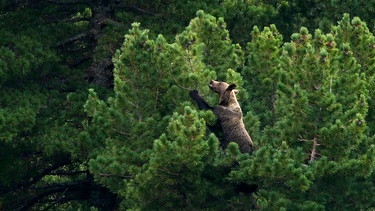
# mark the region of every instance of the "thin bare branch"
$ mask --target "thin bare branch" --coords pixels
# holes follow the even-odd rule
[[[58,43],[57,43],[56,47],[58,47],[66,45],[75,41],[80,40],[84,38],[88,37],[89,34],[87,33],[82,33],[80,34],[79,34],[75,36],[64,40]]]
[[[133,176],[119,175],[104,173],[100,173],[99,171],[99,175],[102,177],[116,177],[126,179],[133,178]]]
[[[84,174],[89,172],[87,171],[83,171],[69,172],[61,171],[58,171],[50,173],[47,175],[65,176],[74,175],[80,174]]]
[[[71,191],[69,192],[82,190],[84,188],[89,185],[89,181],[85,180],[81,180],[83,181],[77,181],[73,183],[59,184],[54,185],[50,186],[44,188],[45,191],[35,195],[35,196],[28,200],[19,207],[18,210],[29,210],[32,206],[45,197],[50,195],[53,194],[57,193]]]
[[[317,150],[317,146],[321,145],[319,143],[318,145],[317,139],[315,136],[313,140],[312,139],[313,143],[313,147],[310,155],[310,162],[315,160],[316,156],[317,154],[318,156]]]
[[[46,0],[46,2],[59,5],[70,5],[85,4],[89,4],[92,2],[89,0]]]
[[[130,11],[139,13],[149,15],[155,15],[155,14],[151,12],[146,10],[146,9],[141,8],[135,5],[129,5],[131,6],[126,6],[125,8]]]
[[[73,23],[76,22],[85,21],[89,21],[92,19],[85,17],[77,17],[75,18],[68,18],[62,19],[56,18],[47,20],[45,23],[51,24],[49,23],[67,22],[71,22]]]
[[[179,84],[176,78],[174,76],[174,80],[176,84],[176,85],[182,89],[189,91],[192,91],[194,89],[190,89]]]
[[[321,145],[318,143],[318,139],[315,135],[314,139],[310,140],[305,139],[300,136],[299,141],[308,142],[313,142],[313,146],[311,151],[310,156],[309,162],[314,161],[319,153],[317,151],[317,147]]]

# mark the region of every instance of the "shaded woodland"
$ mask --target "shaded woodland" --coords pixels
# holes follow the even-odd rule
[[[3,0],[0,6],[0,210],[284,210],[369,210],[375,208],[375,89],[375,47],[374,26],[375,1],[264,0],[162,1],[79,0],[11,1]],[[207,131],[207,126],[214,125],[216,120],[212,112],[199,110],[188,92],[196,89],[212,106],[217,104],[219,97],[208,88],[211,78],[237,84],[239,90],[238,99],[243,111],[245,125],[258,150],[250,154],[242,154],[233,142],[225,150],[220,146],[219,135]]]

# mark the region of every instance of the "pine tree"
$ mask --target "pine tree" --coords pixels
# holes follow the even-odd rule
[[[2,20],[0,32],[0,152],[3,156],[0,162],[1,167],[0,182],[0,210],[53,209],[61,205],[61,209],[75,207],[87,208],[90,203],[79,203],[74,200],[92,201],[91,205],[100,207],[98,198],[91,193],[102,192],[97,196],[111,195],[109,192],[94,184],[92,178],[87,169],[87,151],[78,134],[82,131],[81,121],[86,117],[83,111],[83,105],[86,99],[87,84],[83,77],[83,73],[77,69],[68,67],[65,55],[55,49],[59,40],[76,32],[85,27],[75,25],[68,21],[64,21],[57,23],[49,19],[52,15],[70,17],[72,11],[67,9],[63,12],[56,9],[55,5],[51,5],[36,1],[31,3],[22,1],[15,5],[10,1],[1,2],[0,11],[0,16]],[[85,195],[81,193],[87,191]]]
[[[371,71],[364,73],[361,68],[363,62],[372,64],[366,58],[354,56],[365,50],[360,48],[353,49],[351,42],[342,42],[340,28],[349,24],[345,16],[339,26],[333,28],[332,33],[325,34],[318,30],[312,36],[305,27],[291,36],[291,42],[282,44],[282,39],[275,26],[267,27],[262,31],[255,27],[252,34],[253,40],[248,45],[248,65],[243,70],[244,78],[234,70],[224,71],[218,67],[216,73],[208,68],[214,66],[209,53],[205,58],[200,52],[209,52],[210,48],[226,50],[222,47],[215,47],[215,40],[207,46],[205,28],[196,25],[221,23],[199,12],[186,30],[176,37],[176,42],[169,45],[161,35],[154,40],[148,38],[148,33],[136,24],[127,36],[122,49],[114,60],[116,68],[115,83],[115,96],[108,100],[108,105],[92,94],[85,108],[94,119],[94,132],[107,127],[101,134],[106,134],[101,141],[106,149],[98,154],[90,163],[90,169],[97,181],[124,197],[122,208],[148,209],[154,207],[189,209],[205,208],[250,209],[258,206],[264,209],[294,209],[321,210],[336,207],[340,208],[365,209],[374,206],[367,198],[358,198],[363,194],[369,194],[374,185],[367,179],[372,177],[374,153],[373,139],[367,123],[371,80]],[[206,114],[194,112],[190,103],[184,103],[188,98],[185,93],[190,89],[197,89],[204,94],[208,93],[205,82],[216,75],[235,82],[250,90],[241,97],[246,113],[245,120],[257,121],[259,115],[262,127],[257,130],[256,123],[245,122],[256,130],[258,150],[251,155],[240,155],[237,145],[231,144],[223,154],[218,153],[217,142],[211,133],[208,137],[201,128],[210,118]],[[258,194],[253,195],[239,191],[244,186],[258,185]],[[363,30],[366,40],[371,40],[371,34]],[[207,96],[208,101],[214,105],[215,96]],[[234,49],[231,42],[224,42],[224,46]],[[146,85],[157,79],[152,89]],[[349,198],[355,199],[358,203],[348,203]],[[140,128],[153,132],[145,134]],[[223,45],[221,39],[217,38],[219,46]],[[369,191],[362,190],[364,186],[369,186]],[[215,157],[204,158],[209,154]],[[336,194],[346,192],[345,196]],[[169,102],[172,95],[174,102]],[[170,111],[175,111],[172,117]]]
[[[152,209],[156,207],[159,209],[198,209],[208,206],[208,198],[212,193],[212,182],[207,179],[207,166],[212,166],[215,162],[218,152],[218,139],[212,134],[206,138],[206,123],[202,117],[203,113],[186,106],[182,115],[174,113],[170,119],[166,132],[161,135],[159,139],[155,140],[149,161],[142,167],[142,171],[135,176],[128,185],[127,203],[133,208],[148,209]]]
[[[216,161],[218,152],[218,143],[214,135],[206,136],[206,124],[214,124],[213,112],[199,112],[191,109],[191,103],[185,104],[191,99],[188,95],[189,90],[197,89],[201,94],[209,94],[208,82],[219,74],[225,80],[230,80],[239,84],[243,83],[240,74],[230,69],[224,69],[231,66],[238,67],[243,59],[240,46],[231,44],[223,21],[199,11],[188,27],[181,34],[177,35],[175,43],[168,43],[161,34],[154,39],[149,37],[149,31],[140,29],[140,24],[136,23],[126,36],[123,46],[114,58],[115,70],[114,96],[109,98],[107,102],[100,100],[96,92],[91,90],[84,110],[93,118],[87,125],[85,136],[97,143],[101,151],[94,150],[91,155],[90,170],[98,182],[124,198],[122,208],[148,208],[165,203],[165,208],[180,207],[191,208],[198,208],[202,201],[208,202],[210,197],[218,197],[224,194],[222,187],[204,178],[211,174],[216,174],[211,169],[221,169],[215,163],[220,162],[224,166],[234,161]],[[229,172],[220,170],[222,179],[213,179],[226,187],[230,187],[230,182],[225,180],[225,176]],[[207,98],[212,105],[216,104],[217,96],[213,93]],[[215,62],[217,55],[225,56],[229,59]],[[150,190],[151,186],[158,189],[163,188],[159,194],[156,189]],[[217,191],[209,191],[211,186],[217,189]],[[208,52],[206,57],[201,53]],[[203,193],[195,195],[197,191]],[[207,207],[216,206],[207,204]],[[174,204],[172,199],[177,199]],[[172,115],[172,111],[178,112]],[[192,197],[186,201],[186,197]],[[242,95],[246,96],[245,90]],[[179,192],[176,196],[175,190]],[[160,198],[160,193],[164,198]]]
[[[274,25],[269,26],[271,27],[265,27],[263,31],[260,31],[258,27],[255,27],[251,33],[252,39],[247,45],[247,55],[248,61],[242,72],[246,81],[245,85],[250,94],[250,101],[252,102],[245,105],[250,107],[248,109],[256,113],[260,118],[262,126],[269,125],[274,122],[274,105],[276,98],[276,92],[279,81],[286,78],[286,74],[282,72],[278,66],[281,54],[281,50],[280,46],[282,45],[283,38]]]
[[[212,1],[208,2],[164,1],[19,1],[3,1],[0,5],[0,89],[0,164],[0,210],[54,209],[61,210],[166,209],[249,210],[253,209],[278,210],[368,210],[374,208],[374,79],[375,39],[371,32],[373,24],[370,2],[358,1],[342,4],[312,1]],[[236,84],[240,91],[237,96],[243,111],[245,124],[257,147],[253,154],[241,154],[236,144],[231,143],[225,151],[220,146],[217,137],[205,128],[216,121],[211,111],[198,111],[188,94],[192,90],[196,90],[213,106],[217,104],[218,96],[209,90],[208,83],[212,78]],[[346,13],[336,26],[330,27],[346,11],[363,16],[351,18]],[[214,14],[219,18],[210,15],[198,9]]]
[[[372,81],[367,81],[374,76],[369,72],[362,70],[362,63],[372,63],[372,57],[366,58],[358,55],[368,54],[371,48],[369,44],[358,44],[358,40],[372,40],[371,35],[366,29],[358,31],[355,26],[366,26],[355,17],[351,23],[349,17],[345,15],[339,25],[333,28],[332,33],[324,34],[318,29],[313,37],[306,28],[301,28],[300,32],[292,35],[291,42],[283,44],[281,56],[270,66],[274,67],[270,73],[263,75],[257,74],[261,81],[273,75],[288,75],[287,80],[279,77],[272,81],[275,85],[274,123],[266,127],[259,143],[263,143],[251,158],[241,163],[241,168],[231,173],[233,177],[249,183],[256,183],[261,187],[258,193],[258,204],[265,209],[305,209],[309,210],[338,209],[367,209],[375,206],[369,199],[372,195],[366,190],[373,190],[374,186],[370,179],[374,168],[374,145],[372,133],[367,124],[368,107]],[[261,33],[262,39],[267,40],[268,27]],[[260,64],[270,64],[260,58],[256,60]],[[348,39],[351,33],[356,33],[355,39]],[[258,71],[270,69],[260,67]],[[361,195],[369,196],[361,199]],[[280,47],[275,43],[274,48]],[[364,186],[369,188],[363,191]],[[344,41],[342,37],[347,37]]]

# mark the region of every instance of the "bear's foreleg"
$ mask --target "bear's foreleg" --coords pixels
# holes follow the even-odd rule
[[[208,103],[204,101],[202,97],[200,96],[199,95],[197,90],[192,90],[194,91],[190,91],[189,94],[192,98],[197,104],[199,109],[202,110],[213,110],[213,106],[212,108]]]
[[[189,94],[192,98],[197,104],[199,109],[202,110],[209,110],[214,111],[214,107],[211,106],[206,102],[204,100],[200,95],[199,97],[198,91],[194,90],[192,91],[190,91]],[[208,129],[208,133],[214,133],[219,140],[221,142],[222,142],[223,132],[222,128],[219,122],[217,121],[215,124],[211,125],[207,125]]]

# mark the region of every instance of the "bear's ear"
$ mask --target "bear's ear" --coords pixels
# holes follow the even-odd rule
[[[233,90],[236,95],[239,93],[239,90],[235,89],[236,90]]]
[[[235,89],[236,88],[236,84],[231,84],[231,86],[230,84],[226,90],[231,91]]]

